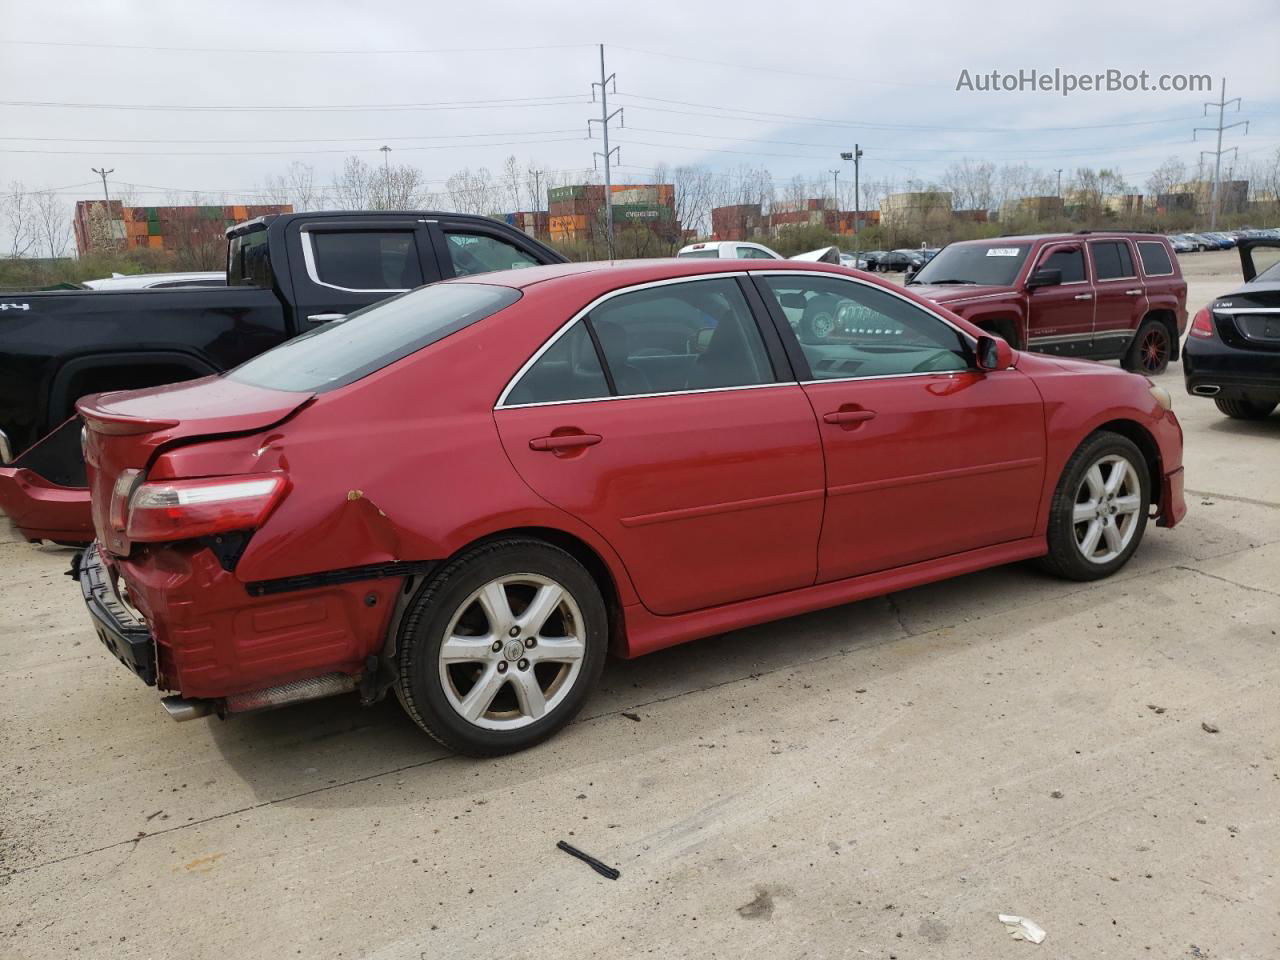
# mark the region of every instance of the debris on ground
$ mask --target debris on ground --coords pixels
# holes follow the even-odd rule
[[[1147,704],[1147,708],[1157,714],[1162,714],[1166,712],[1166,708],[1155,704]]]
[[[621,716],[627,719],[636,722],[641,722],[641,717],[637,714],[629,712],[622,712]]]
[[[1054,799],[1063,799],[1064,795],[1063,791],[1059,790],[1055,790],[1050,793],[1050,797]]]
[[[620,871],[607,865],[564,841],[559,841],[556,846],[565,852],[586,863],[599,874],[609,879],[615,880],[620,877]]]
[[[1202,721],[1201,727],[1204,732],[1212,734],[1216,734],[1220,732],[1220,730],[1218,726],[1207,721]]]
[[[1025,940],[1034,944],[1040,944],[1046,937],[1046,931],[1032,920],[1014,915],[999,914],[998,918],[1006,927],[1007,932],[1016,940]]]

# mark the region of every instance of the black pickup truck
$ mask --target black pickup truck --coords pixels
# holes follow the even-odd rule
[[[565,261],[556,251],[506,224],[483,217],[432,212],[329,212],[267,216],[228,229],[227,287],[108,291],[80,290],[0,294],[0,506],[27,539],[79,544],[93,538],[74,404],[79,397],[103,391],[139,388],[201,377],[224,371],[302,332],[419,285],[457,276]]]

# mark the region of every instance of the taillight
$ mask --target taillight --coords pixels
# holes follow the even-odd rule
[[[127,520],[128,540],[142,542],[160,542],[194,538],[227,531],[253,529],[261,525],[286,493],[288,482],[283,474],[258,474],[230,477],[217,477],[153,482],[140,485],[130,499]]]
[[[129,504],[132,496],[142,479],[142,471],[135,469],[128,469],[122,471],[118,476],[113,488],[108,510],[108,521],[113,531],[124,533],[128,524]]]
[[[1202,338],[1212,338],[1214,335],[1214,326],[1212,316],[1210,310],[1206,307],[1198,311],[1195,315],[1189,332],[1191,336]]]

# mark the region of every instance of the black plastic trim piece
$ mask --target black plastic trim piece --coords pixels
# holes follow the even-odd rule
[[[277,579],[250,582],[245,585],[250,596],[263,596],[368,580],[429,574],[440,561],[420,561],[416,562],[393,562],[382,564],[372,564]]]

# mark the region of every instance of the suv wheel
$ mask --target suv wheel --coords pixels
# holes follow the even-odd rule
[[[1093,434],[1078,448],[1066,464],[1052,500],[1047,533],[1049,552],[1041,564],[1051,572],[1070,579],[1085,581],[1107,577],[1121,568],[1136,550],[1142,538],[1148,518],[1151,496],[1148,468],[1142,453],[1132,441],[1118,434],[1104,431]]]
[[[565,551],[540,541],[512,538],[484,544],[454,560],[421,588],[407,610],[399,636],[398,698],[411,718],[442,744],[459,753],[490,757],[530,747],[557,732],[579,712],[600,674],[607,650],[608,618],[599,589],[588,571]]]
[[[1267,418],[1278,405],[1274,402],[1257,402],[1245,399],[1236,399],[1216,398],[1214,402],[1220,411],[1233,419],[1252,420],[1259,420]]]
[[[1164,373],[1168,366],[1171,354],[1172,342],[1169,331],[1165,324],[1157,319],[1151,318],[1146,320],[1141,324],[1124,357],[1123,366],[1127,370],[1153,376]]]

